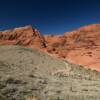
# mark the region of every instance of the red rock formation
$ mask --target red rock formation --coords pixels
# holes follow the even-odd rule
[[[32,28],[32,26],[28,26],[24,27],[16,28],[12,30],[8,30],[6,31],[0,32],[0,44],[6,45],[5,44],[21,45],[33,48],[38,48],[45,51],[54,56],[58,57],[63,58],[73,63],[83,65],[92,69],[95,69],[100,71],[100,24],[93,24],[95,25],[90,25],[83,27],[80,28],[74,31],[70,32],[63,33],[65,34],[63,35],[48,35],[42,36],[37,30]]]
[[[67,33],[63,34],[67,37],[68,42],[69,40],[69,45],[72,46],[73,49],[71,50],[70,51],[67,56],[66,59],[67,59],[72,62],[78,64],[90,67],[90,68],[95,69],[100,71],[100,24],[94,24],[92,25],[86,26],[72,32]]]
[[[34,29],[33,29],[31,25],[28,25],[28,26],[17,28],[10,30],[8,30],[0,32],[0,44],[5,45],[3,44],[7,45],[5,44],[9,45],[7,44],[21,45],[31,47],[39,48],[46,47],[45,41],[44,37],[40,34],[38,30]]]
[[[57,56],[58,57],[66,59],[73,63],[82,65],[90,68],[95,69],[100,71],[100,24],[95,24],[97,25],[93,24],[95,25],[84,26],[86,27],[81,27],[81,28],[71,32],[67,32],[63,34],[65,35],[59,36],[49,36],[47,37],[46,35],[46,42],[47,40],[49,44],[47,45],[49,46],[47,51]]]

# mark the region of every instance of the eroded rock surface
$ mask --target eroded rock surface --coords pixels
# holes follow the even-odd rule
[[[45,39],[44,38],[37,29],[33,29],[31,25],[28,25],[28,26],[17,28],[10,30],[8,30],[0,32],[0,44],[4,45],[8,44],[6,45],[20,45],[25,46],[38,48],[42,48],[46,47]]]

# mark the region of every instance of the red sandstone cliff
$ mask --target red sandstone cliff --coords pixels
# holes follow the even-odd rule
[[[100,24],[92,24],[94,25],[90,25],[83,27],[82,27],[74,31],[70,32],[67,32],[63,34],[65,35],[53,36],[45,36],[46,38],[47,43],[48,41],[48,47],[47,51],[52,54],[58,57],[66,59],[73,63],[83,65],[87,67],[89,67],[93,69],[99,70],[100,72]]]
[[[41,35],[37,29],[33,29],[31,25],[28,25],[28,26],[17,28],[10,30],[8,30],[0,32],[0,44],[4,45],[5,44],[9,45],[12,44],[17,45],[21,45],[30,47],[41,48],[46,46],[44,37]]]
[[[72,32],[63,34],[68,38],[67,40],[69,41],[69,45],[72,46],[72,49],[68,54],[66,58],[67,59],[72,62],[78,64],[90,67],[90,68],[99,70],[100,72],[100,24],[92,24],[94,25],[89,25],[81,28]]]

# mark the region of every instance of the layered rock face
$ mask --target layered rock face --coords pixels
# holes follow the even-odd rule
[[[51,42],[46,39],[48,41],[49,45],[48,49],[47,51],[61,58],[67,59],[69,61],[73,63],[83,65],[87,67],[89,67],[93,69],[99,70],[100,72],[100,24],[93,24],[95,25],[90,25],[83,27],[81,27],[81,28],[71,32],[67,32],[63,34],[65,35],[57,36],[47,36],[45,37],[51,39]]]
[[[33,29],[31,25],[28,25],[28,26],[17,28],[10,30],[8,30],[0,32],[0,44],[4,45],[5,44],[10,45],[8,44],[21,45],[31,47],[31,46],[37,48],[39,48],[46,47],[45,40],[43,36],[41,35],[37,29]]]
[[[96,69],[100,71],[100,25],[98,24],[96,25],[92,25],[83,27],[77,30],[70,33],[69,34],[65,33],[65,37],[66,36],[70,39],[67,41],[72,41],[72,43],[70,44],[73,48],[69,53],[67,56],[68,59],[74,63],[80,64],[86,66],[90,67],[91,68]]]

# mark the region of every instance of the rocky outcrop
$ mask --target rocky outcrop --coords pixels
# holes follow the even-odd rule
[[[63,33],[65,34],[60,36],[56,36],[50,37],[50,36],[47,38],[51,38],[52,41],[51,42],[49,41],[49,46],[47,51],[57,56],[58,57],[66,59],[73,63],[82,65],[90,68],[95,69],[100,71],[100,24],[92,24],[94,25],[90,25],[83,27],[82,27],[74,31],[70,32]],[[46,39],[47,40],[48,42],[48,39]]]
[[[63,34],[67,37],[68,42],[69,40],[69,45],[72,46],[73,49],[69,52],[66,58],[70,61],[74,63],[76,63],[82,65],[87,66],[93,69],[99,70],[100,72],[100,24],[92,24],[94,25],[90,25],[83,27],[82,27],[79,29],[72,32],[67,33]]]
[[[94,25],[90,25],[83,27],[82,27],[74,31],[70,32],[63,33],[65,34],[63,35],[57,35],[51,36],[53,35],[45,36],[45,38],[48,44],[47,51],[48,52],[53,55],[58,57],[66,59],[73,63],[83,65],[87,67],[89,67],[93,69],[99,70],[100,72],[100,24],[92,24]]]
[[[33,29],[31,25],[28,25],[28,26],[17,28],[10,30],[8,30],[0,32],[0,44],[8,44],[6,45],[10,44],[19,45],[28,46],[32,47],[31,46],[38,48],[46,47],[46,43],[44,38],[39,32],[37,29]]]

